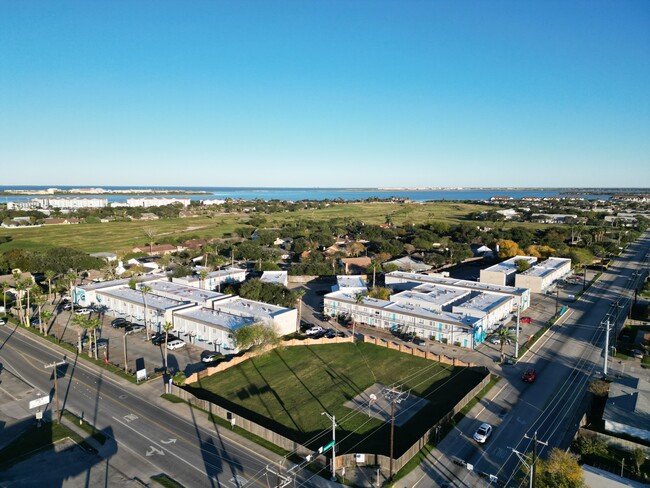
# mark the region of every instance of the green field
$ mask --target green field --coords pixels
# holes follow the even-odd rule
[[[347,408],[343,404],[375,383],[388,385],[399,383],[416,395],[430,402],[404,425],[396,428],[395,445],[398,456],[411,445],[483,378],[483,374],[469,369],[444,365],[370,344],[353,343],[314,346],[296,346],[275,350],[261,357],[245,362],[193,384],[188,388],[196,396],[210,400],[299,442],[317,449],[328,435],[311,443],[307,441],[331,427],[331,423],[321,412],[326,411],[336,416],[339,427],[337,434],[341,452],[360,452],[388,454],[389,424]]]
[[[0,229],[0,237],[9,236],[12,240],[0,245],[0,253],[15,248],[34,250],[55,246],[69,247],[86,252],[98,252],[102,251],[123,252],[145,244],[147,240],[143,232],[145,228],[154,230],[159,238],[170,236],[187,238],[194,236],[201,238],[218,238],[232,233],[234,229],[245,224],[252,216],[248,214],[219,214],[219,215],[188,218],[162,219],[155,221],[134,221],[93,224],[62,225],[27,228]],[[360,203],[334,204],[328,208],[290,212],[284,212],[261,215],[267,220],[266,227],[280,226],[284,223],[302,219],[325,221],[336,219],[357,219],[370,224],[383,223],[389,215],[395,225],[409,222],[417,224],[431,221],[458,222],[464,220],[469,213],[480,210],[485,210],[485,206],[455,202],[436,202],[422,204]]]

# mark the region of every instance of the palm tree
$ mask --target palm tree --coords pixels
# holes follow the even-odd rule
[[[102,323],[99,318],[92,318],[88,320],[88,325],[91,332],[91,339],[89,347],[89,357],[90,355],[90,348],[92,348],[94,355],[94,359],[98,359],[97,344],[97,328],[101,327]]]
[[[147,239],[149,246],[150,251],[149,252],[150,256],[152,253],[152,248],[156,235],[155,230],[151,228],[144,228],[143,231],[144,234]]]
[[[203,254],[204,252],[203,261],[203,266],[207,268],[209,268],[210,267],[208,263],[208,257],[215,254],[216,252],[216,246],[212,244],[205,244],[203,247]]]
[[[498,328],[494,334],[499,341],[500,345],[500,350],[501,362],[503,363],[505,359],[505,344],[515,339],[512,334],[506,327]]]
[[[70,272],[66,273],[65,278],[68,281],[69,285],[69,292],[71,304],[71,313],[74,313],[74,307],[75,301],[73,295],[72,297],[74,284],[75,283],[77,276],[75,272],[71,271]]]
[[[153,291],[151,287],[143,284],[139,288],[143,296],[144,308],[144,323],[146,334],[146,341],[150,340],[149,328],[147,324],[148,320],[148,315],[147,294]]]
[[[167,346],[168,342],[168,335],[171,330],[173,330],[173,323],[169,322],[165,322],[165,323],[162,328],[165,333],[165,342],[164,357],[165,361],[164,366],[165,370],[167,370],[168,358],[168,350]]]
[[[6,308],[7,304],[7,297],[6,293],[10,287],[9,283],[5,282],[1,282],[3,283],[0,283],[0,287],[2,291],[3,297],[3,307],[5,311],[4,315],[6,316],[7,314]]]
[[[33,285],[33,281],[27,278],[24,282],[25,288],[27,295],[26,312],[24,316],[24,323],[26,327],[29,327],[30,323],[31,308],[30,299],[30,292]]]
[[[52,280],[56,275],[57,274],[53,271],[51,270],[47,270],[44,272],[44,276],[48,283],[48,289],[47,300],[49,301],[51,300]]]
[[[40,319],[46,326],[43,327],[43,329],[42,333],[45,335],[47,334],[48,330],[47,324],[51,321],[54,316],[53,312],[49,310],[42,310],[40,313]]]
[[[302,299],[306,292],[302,289],[298,289],[296,292],[296,299],[298,303],[298,310],[297,319],[296,332],[300,332],[301,315],[301,311]]]
[[[82,352],[82,346],[81,341],[82,329],[85,330],[89,329],[89,318],[85,316],[79,315],[75,315],[72,320],[72,323],[77,327],[78,341],[78,353],[81,354]]]
[[[42,313],[42,306],[46,301],[46,297],[42,293],[39,288],[35,288],[32,294],[32,299],[33,303],[37,306],[37,314],[39,322],[39,332],[43,334]]]
[[[18,319],[20,323],[24,323],[22,303],[22,299],[25,288],[25,283],[22,281],[15,282],[16,298],[17,303],[16,304],[18,308]]]
[[[202,269],[199,273],[200,281],[200,288],[204,288],[205,283],[205,279],[206,279],[209,273],[206,269]]]

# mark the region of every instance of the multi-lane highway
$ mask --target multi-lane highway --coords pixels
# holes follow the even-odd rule
[[[538,451],[542,456],[551,447],[568,445],[576,429],[577,415],[590,380],[603,375],[603,351],[607,319],[613,329],[616,325],[620,327],[634,296],[634,287],[639,287],[648,271],[648,260],[650,245],[650,232],[647,232],[621,255],[579,301],[573,304],[558,326],[554,326],[516,366],[503,368],[503,379],[489,397],[482,401],[477,413],[464,419],[438,446],[437,450],[406,480],[397,486],[460,486],[467,487],[497,485],[487,477],[480,477],[477,473],[494,476],[498,483],[512,485],[521,472],[520,461],[514,450],[525,454],[532,451],[533,438],[536,431],[539,440]],[[479,445],[472,440],[472,434],[483,421],[495,426],[493,436],[485,445]],[[533,384],[522,382],[521,375],[527,367],[534,367],[539,374]]]
[[[152,474],[166,473],[186,486],[252,487],[257,486],[268,486],[265,466],[278,460],[277,456],[226,432],[209,422],[206,414],[192,409],[183,404],[172,404],[160,398],[163,388],[162,381],[138,386],[116,378],[100,369],[68,357],[65,365],[59,368],[58,388],[61,405],[84,417],[89,422],[110,435],[113,446],[109,462],[131,478],[148,479]],[[44,364],[62,360],[67,353],[11,324],[0,328],[0,353],[4,367],[15,373],[44,394],[53,393],[52,370],[45,370]],[[324,486],[328,484],[324,479],[316,477],[310,479],[310,486]]]

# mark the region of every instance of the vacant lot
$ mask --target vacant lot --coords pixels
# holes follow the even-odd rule
[[[472,370],[440,364],[369,344],[351,343],[314,346],[295,346],[273,351],[259,358],[253,359],[203,380],[190,390],[197,396],[208,399],[297,441],[316,448],[332,440],[329,433],[316,440],[312,438],[331,429],[331,422],[320,413],[325,411],[335,415],[339,426],[337,437],[341,452],[372,452],[388,454],[390,425],[367,415],[367,410],[357,411],[346,408],[344,404],[373,384],[400,384],[428,402],[415,416],[400,428],[396,428],[396,450],[397,456],[406,449],[480,381],[484,375]]]
[[[201,238],[219,238],[231,234],[236,228],[246,224],[251,217],[247,214],[221,214],[207,217],[164,219],[153,221],[132,221],[95,224],[63,225],[27,228],[0,229],[0,237],[9,236],[12,241],[0,244],[0,253],[14,248],[31,249],[41,249],[51,246],[69,247],[87,252],[98,252],[102,251],[123,252],[146,244],[148,240],[145,236],[144,229],[152,229],[158,238],[169,237],[189,238],[195,236]],[[266,227],[278,226],[284,223],[301,219],[305,220],[326,221],[334,219],[358,219],[370,224],[384,223],[389,216],[394,224],[409,222],[417,224],[432,221],[458,222],[465,219],[470,212],[484,210],[485,206],[456,202],[436,202],[424,204],[356,203],[338,204],[323,209],[276,213],[262,215],[267,220]]]

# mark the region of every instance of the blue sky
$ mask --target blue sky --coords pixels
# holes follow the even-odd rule
[[[650,1],[472,1],[175,1],[0,1],[0,184],[232,186],[650,186]]]

